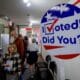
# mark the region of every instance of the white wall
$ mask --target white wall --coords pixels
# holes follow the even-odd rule
[[[79,56],[75,58],[70,60],[64,61],[64,66],[65,74],[65,78],[72,80],[80,80],[80,56]]]

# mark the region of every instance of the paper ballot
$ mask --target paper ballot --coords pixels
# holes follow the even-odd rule
[[[10,65],[6,67],[5,66],[5,70],[11,71],[12,69],[13,61],[9,60],[6,62],[6,65]]]

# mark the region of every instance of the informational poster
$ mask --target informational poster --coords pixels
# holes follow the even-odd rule
[[[75,57],[79,55],[80,55],[80,9],[77,5],[76,7],[76,3],[74,4],[67,4],[63,3],[65,4],[59,4],[53,7],[45,13],[43,17],[42,18],[41,22],[42,36],[42,44],[44,48],[47,52],[49,55],[54,56],[58,58],[65,59],[70,59]]]

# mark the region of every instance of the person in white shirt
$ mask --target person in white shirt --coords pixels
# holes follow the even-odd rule
[[[36,39],[33,39],[31,44],[28,45],[28,50],[31,51],[38,51],[39,50],[38,45],[35,40]]]
[[[39,50],[38,45],[37,43],[36,45],[36,40],[34,39],[32,39],[32,43],[28,45],[28,47],[27,51],[28,49],[27,53],[28,51],[27,56],[27,62],[30,66],[31,68],[32,66],[32,65],[36,63],[38,59],[38,54],[37,54]]]

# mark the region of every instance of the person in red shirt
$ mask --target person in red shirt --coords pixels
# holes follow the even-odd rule
[[[17,50],[23,60],[24,56],[24,43],[22,35],[19,34],[17,38],[16,38],[14,42],[17,47]]]

